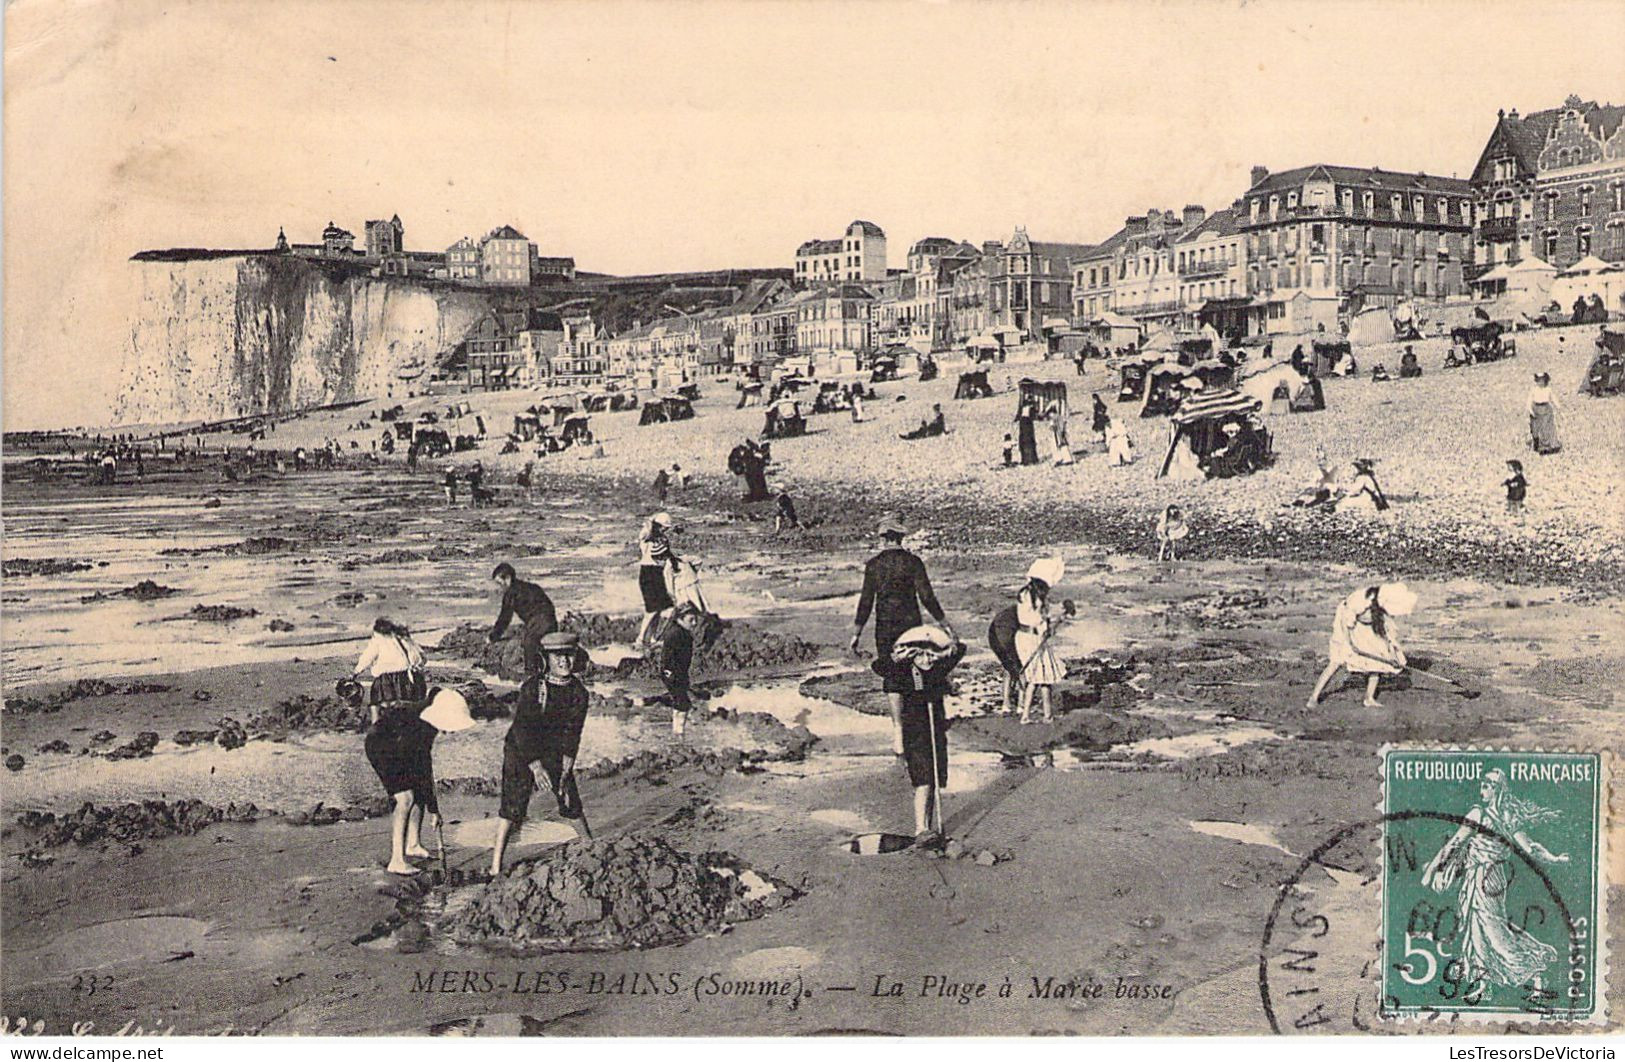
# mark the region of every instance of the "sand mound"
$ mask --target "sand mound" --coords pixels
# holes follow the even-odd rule
[[[133,585],[111,593],[99,592],[80,597],[80,604],[89,604],[123,598],[141,601],[155,600],[181,593],[178,589],[158,584],[147,578]]]
[[[740,867],[728,856],[696,856],[676,849],[660,838],[636,834],[564,846],[546,857],[516,866],[507,876],[489,885],[441,928],[464,943],[491,942],[565,950],[614,950],[676,943],[719,930],[729,922],[750,919],[793,898],[788,888]]]
[[[13,558],[3,561],[3,575],[9,577],[65,574],[88,570],[93,566],[90,562],[71,559],[43,558]]]

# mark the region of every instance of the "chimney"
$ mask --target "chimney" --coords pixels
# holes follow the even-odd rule
[[[1200,205],[1188,204],[1182,210],[1182,226],[1188,230],[1194,229],[1205,221],[1207,215],[1204,207]]]
[[[1142,235],[1147,231],[1147,216],[1132,216],[1125,219],[1124,227],[1128,235],[1133,236]]]
[[[1269,176],[1269,170],[1263,166],[1256,165],[1251,168],[1250,187],[1256,186]]]

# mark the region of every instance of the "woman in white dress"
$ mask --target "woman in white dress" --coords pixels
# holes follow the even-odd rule
[[[1108,418],[1105,431],[1108,459],[1108,463],[1113,466],[1122,466],[1132,464],[1136,457],[1132,441],[1126,427],[1119,418]]]
[[[1016,606],[1017,629],[1015,637],[1015,647],[1023,669],[1020,701],[1021,723],[1029,723],[1034,690],[1041,691],[1044,722],[1053,722],[1052,685],[1063,680],[1065,673],[1049,643],[1052,631],[1048,602],[1051,590],[1064,575],[1064,562],[1058,557],[1036,560],[1029,568],[1026,583],[1017,595]]]
[[[1417,598],[1403,583],[1366,587],[1353,591],[1337,608],[1329,641],[1329,662],[1317,682],[1307,702],[1307,707],[1313,709],[1339,668],[1346,668],[1351,674],[1367,676],[1364,707],[1382,708],[1376,697],[1380,676],[1397,674],[1407,665],[1407,659],[1397,640],[1397,630],[1392,617],[1409,615],[1414,609]]]

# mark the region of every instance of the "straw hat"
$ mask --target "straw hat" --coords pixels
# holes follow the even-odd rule
[[[1399,616],[1411,615],[1418,601],[1418,597],[1403,583],[1381,585],[1378,592],[1377,600],[1380,607],[1389,614]]]
[[[878,534],[895,534],[902,535],[907,534],[907,528],[895,517],[889,515],[881,519],[878,530]]]
[[[670,528],[673,524],[673,520],[670,514],[666,512],[660,512],[653,515],[650,519],[650,523]]]
[[[476,724],[470,713],[467,702],[463,695],[454,689],[439,688],[435,690],[429,704],[420,714],[420,719],[431,724],[440,732],[452,733],[464,730]]]
[[[1064,576],[1065,570],[1064,561],[1059,557],[1048,557],[1034,561],[1030,566],[1027,572],[1027,578],[1040,580],[1050,587],[1056,586]]]

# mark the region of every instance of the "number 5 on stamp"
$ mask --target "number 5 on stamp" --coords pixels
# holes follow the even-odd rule
[[[1607,759],[1595,753],[1390,747],[1383,749],[1384,792],[1382,900],[1384,955],[1381,1014],[1392,1020],[1443,1014],[1469,1019],[1595,1024],[1605,1021],[1607,952],[1601,933],[1606,886]]]

